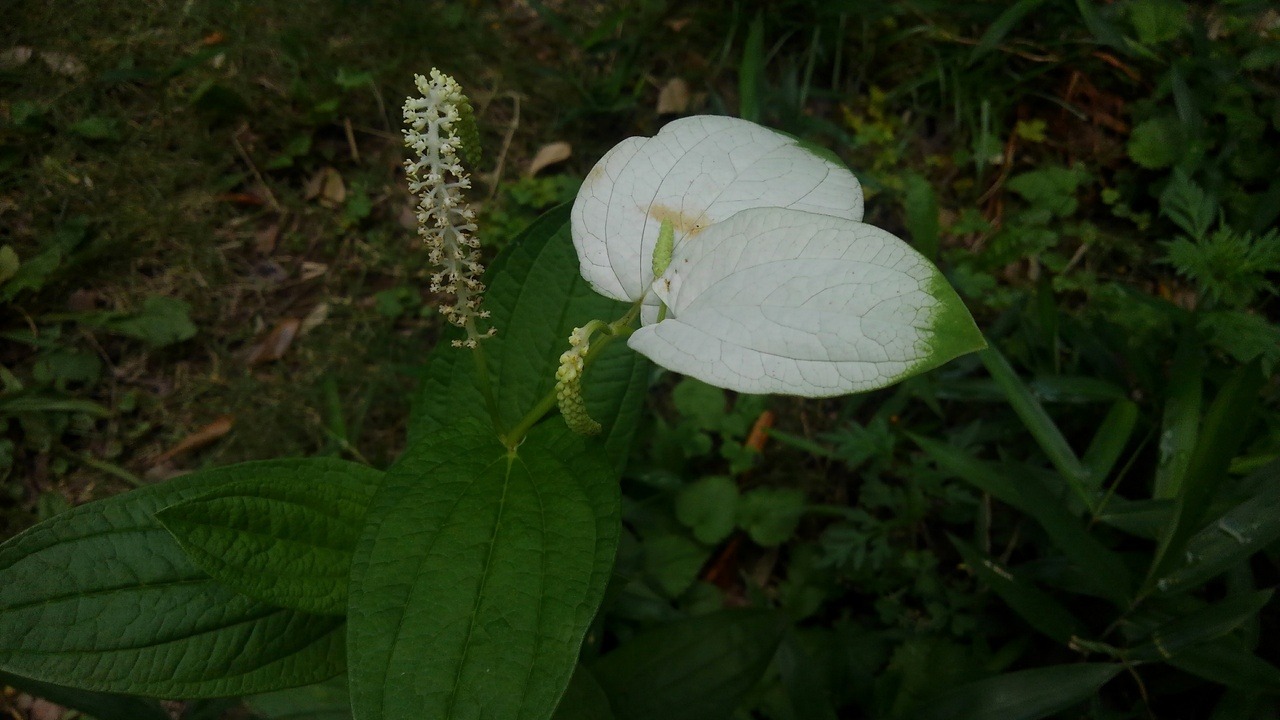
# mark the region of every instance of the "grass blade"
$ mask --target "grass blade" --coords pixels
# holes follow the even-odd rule
[[[1062,433],[1001,353],[990,343],[987,349],[977,353],[1013,408],[1051,462],[1086,507],[1092,510],[1094,506],[1091,494],[1085,489],[1091,475],[1070,447]]]

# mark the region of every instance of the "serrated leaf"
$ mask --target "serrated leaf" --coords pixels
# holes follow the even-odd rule
[[[667,319],[638,329],[627,343],[660,365],[722,388],[753,394],[774,393],[826,397],[879,388],[933,368],[957,356],[984,347],[985,342],[964,305],[937,269],[903,241],[876,227],[835,217],[772,207],[745,210],[700,232],[697,241],[677,246],[670,267],[654,285],[655,293],[668,309]]]
[[[201,496],[166,508],[156,514],[157,519],[172,533],[192,561],[216,580],[244,595],[275,605],[318,614],[345,615],[352,553],[364,525],[364,514],[382,478],[382,472],[360,465],[335,459],[316,458],[280,471],[259,474],[248,480],[229,483]]]
[[[1075,705],[1094,695],[1098,689],[1123,669],[1121,664],[1080,663],[1082,664],[1060,665],[1008,673],[967,684],[925,702],[909,715],[914,720],[1037,720]]]
[[[693,531],[694,536],[702,543],[715,544],[726,538],[734,529],[739,495],[737,486],[730,478],[723,476],[711,476],[699,480],[680,489],[675,498],[675,511],[678,520]]]
[[[785,625],[781,616],[771,611],[755,610],[730,610],[685,620],[652,630],[632,639],[591,666],[596,678],[608,694],[617,720],[721,720],[729,717],[750,689],[756,685],[780,642]]]
[[[578,193],[572,212],[573,239],[581,264],[581,273],[596,291],[608,297],[631,302],[645,296],[653,282],[652,257],[662,222],[672,223],[676,251],[706,228],[748,208],[777,207],[831,215],[858,222],[863,214],[862,190],[856,178],[842,165],[820,157],[801,147],[796,139],[745,120],[716,116],[694,116],[669,122],[653,138],[628,137],[605,154],[588,175]],[[647,308],[656,316],[656,300],[649,294]]]
[[[805,496],[802,491],[790,488],[757,488],[745,494],[738,505],[737,522],[757,544],[767,547],[777,546],[792,538],[804,509]]]
[[[490,286],[485,301],[498,335],[485,341],[484,349],[490,365],[500,415],[509,428],[554,387],[559,354],[567,348],[570,331],[594,319],[612,320],[624,315],[626,306],[595,294],[577,272],[578,264],[568,229],[569,206],[565,204],[545,213],[514,241],[511,247],[492,264],[485,282]],[[603,445],[619,471],[626,460],[647,389],[649,362],[616,341],[593,360],[584,377],[584,397],[590,416],[604,426],[604,433],[590,443]],[[466,416],[488,422],[484,400],[475,383],[474,368],[470,354],[441,345],[427,367],[410,418],[409,436],[412,441]]]
[[[43,681],[89,690],[171,698],[217,697],[259,692],[323,680],[342,671],[344,664],[343,619],[274,607],[233,592],[197,569],[153,515],[157,510],[240,480],[296,467],[296,461],[266,461],[201,472],[69,510],[0,545],[0,670]]]
[[[1149,169],[1159,169],[1171,166],[1180,158],[1186,145],[1185,133],[1179,121],[1172,117],[1158,117],[1144,121],[1133,128],[1127,146],[1129,156],[1136,164]]]
[[[352,704],[361,720],[403,720],[490,717],[517,720],[550,717],[573,672],[582,638],[602,598],[611,570],[619,532],[617,485],[608,463],[559,425],[542,425],[529,435],[516,452],[508,452],[484,424],[468,420],[440,430],[414,444],[388,473],[374,500],[354,559],[349,609]]]

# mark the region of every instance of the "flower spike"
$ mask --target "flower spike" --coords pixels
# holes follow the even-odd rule
[[[426,242],[430,260],[438,269],[431,277],[431,291],[454,296],[452,304],[442,304],[441,311],[450,323],[465,329],[467,339],[454,341],[455,346],[475,347],[478,341],[494,334],[495,329],[480,330],[477,322],[490,316],[489,312],[480,308],[485,287],[481,280],[485,267],[480,263],[479,242],[475,235],[474,211],[463,196],[463,191],[470,188],[471,181],[459,158],[460,151],[473,159],[478,151],[477,137],[469,103],[455,80],[433,68],[429,77],[415,76],[416,87],[421,96],[408,98],[403,106],[405,144],[417,157],[405,162],[410,190],[419,197],[417,211],[418,233]]]

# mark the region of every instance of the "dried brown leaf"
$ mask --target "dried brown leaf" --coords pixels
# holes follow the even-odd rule
[[[29,61],[33,55],[33,49],[28,46],[15,46],[0,53],[0,70],[9,70],[14,69],[23,65]]]
[[[250,366],[281,359],[297,336],[301,325],[301,320],[297,318],[284,318],[277,323],[267,335],[250,347],[245,357],[245,363]]]
[[[234,425],[234,417],[230,415],[223,415],[192,433],[184,438],[172,448],[151,461],[153,466],[160,466],[178,456],[206,446],[228,434]]]
[[[556,141],[543,146],[535,155],[529,163],[525,173],[527,177],[531,177],[547,167],[567,160],[572,155],[572,146],[566,141]]]
[[[61,75],[74,78],[84,73],[87,69],[83,62],[74,56],[64,53],[49,51],[40,51],[39,56],[44,63],[54,72]]]
[[[298,334],[302,336],[307,334],[326,321],[329,313],[330,307],[327,302],[320,302],[303,318],[300,325]]]
[[[690,104],[690,91],[688,83],[681,78],[676,77],[667,81],[659,92],[656,111],[659,115],[670,114],[683,114],[688,111]]]

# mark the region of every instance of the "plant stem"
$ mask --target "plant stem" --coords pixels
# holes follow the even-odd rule
[[[495,430],[501,437],[506,433],[505,428],[501,418],[493,391],[487,361],[481,343],[476,342],[472,348],[472,355],[474,362],[476,379],[492,421]]]

